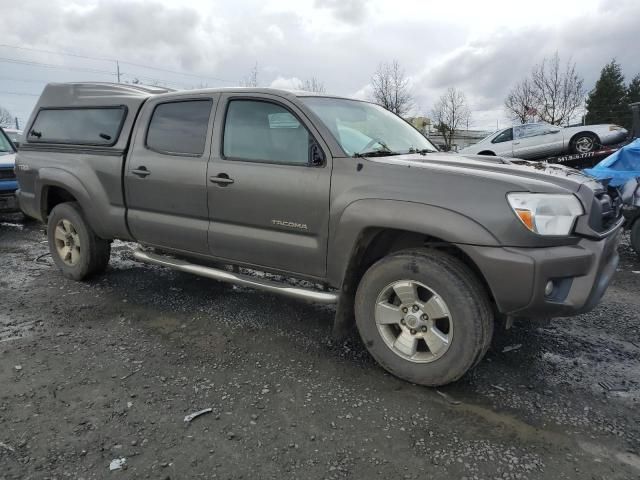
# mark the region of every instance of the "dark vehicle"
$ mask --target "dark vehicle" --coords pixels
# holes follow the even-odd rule
[[[14,172],[15,158],[16,150],[11,141],[2,128],[0,128],[0,212],[14,212],[19,211],[15,194],[18,187],[16,176]]]
[[[49,245],[54,260],[65,276],[79,280],[106,270],[113,238],[137,242],[142,246],[133,255],[141,261],[320,303],[337,303],[334,331],[344,332],[355,323],[367,349],[384,368],[405,380],[424,385],[442,385],[456,380],[481,360],[492,340],[494,321],[572,315],[591,310],[603,295],[615,271],[622,218],[618,198],[593,179],[563,167],[511,162],[500,157],[468,156],[441,153],[411,125],[375,104],[350,99],[268,89],[212,89],[176,92],[130,85],[98,84],[48,84],[27,124],[17,162],[20,205],[28,215],[47,221]],[[240,266],[308,281],[295,286],[241,273]]]

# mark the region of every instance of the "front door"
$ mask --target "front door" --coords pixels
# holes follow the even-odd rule
[[[207,253],[208,210],[207,205],[207,165],[210,151],[211,131],[217,98],[215,94],[189,97],[155,99],[146,104],[137,125],[137,131],[127,163],[125,175],[125,191],[128,210],[127,217],[129,229],[136,240],[146,244],[189,252]]]
[[[325,275],[328,227],[331,166],[327,148],[313,126],[303,121],[304,115],[295,105],[280,97],[264,94],[253,94],[249,96],[235,96],[231,93],[222,96],[219,111],[225,113],[214,127],[214,143],[208,170],[209,234],[209,249],[214,256],[260,267],[321,278]]]

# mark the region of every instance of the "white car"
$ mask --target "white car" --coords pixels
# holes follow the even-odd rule
[[[11,128],[3,128],[3,129],[5,133],[13,143],[16,147],[18,147],[21,141],[22,134],[23,134],[22,130],[19,130]]]
[[[627,130],[620,126],[607,124],[570,127],[564,128],[544,123],[531,123],[511,127],[493,133],[474,145],[462,149],[459,153],[467,154],[493,155],[529,159],[542,158],[569,153],[588,153],[597,149],[604,145],[612,145],[623,141],[628,135]]]

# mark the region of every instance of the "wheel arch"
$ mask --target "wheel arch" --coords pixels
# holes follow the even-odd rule
[[[339,337],[345,335],[353,323],[353,300],[358,283],[368,268],[381,258],[392,253],[409,248],[432,248],[444,250],[460,260],[472,270],[486,289],[493,302],[493,297],[489,283],[478,266],[467,253],[455,243],[475,243],[483,245],[498,245],[497,240],[483,227],[471,219],[462,215],[442,208],[421,204],[383,200],[357,201],[361,204],[357,206],[351,205],[352,211],[343,213],[342,220],[345,224],[338,228],[329,252],[328,276],[330,284],[339,285],[341,292],[334,327],[334,334]],[[419,211],[423,215],[411,216]]]
[[[81,182],[73,175],[65,171],[52,168],[44,168],[39,171],[38,186],[37,190],[39,197],[37,202],[42,220],[46,223],[48,217],[52,209],[60,203],[72,201],[78,202],[81,208],[90,204],[90,196],[88,192]],[[90,219],[87,220],[91,223]]]
[[[569,146],[572,147],[574,142],[580,135],[584,135],[587,134],[596,138],[596,143],[600,144],[601,140],[598,134],[592,131],[586,130],[582,130],[572,135],[569,141]]]

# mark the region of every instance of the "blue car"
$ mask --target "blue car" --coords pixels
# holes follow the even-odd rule
[[[15,212],[19,211],[17,199],[15,195],[18,185],[14,169],[16,153],[15,147],[2,128],[0,128],[0,212],[4,213],[9,212]]]

